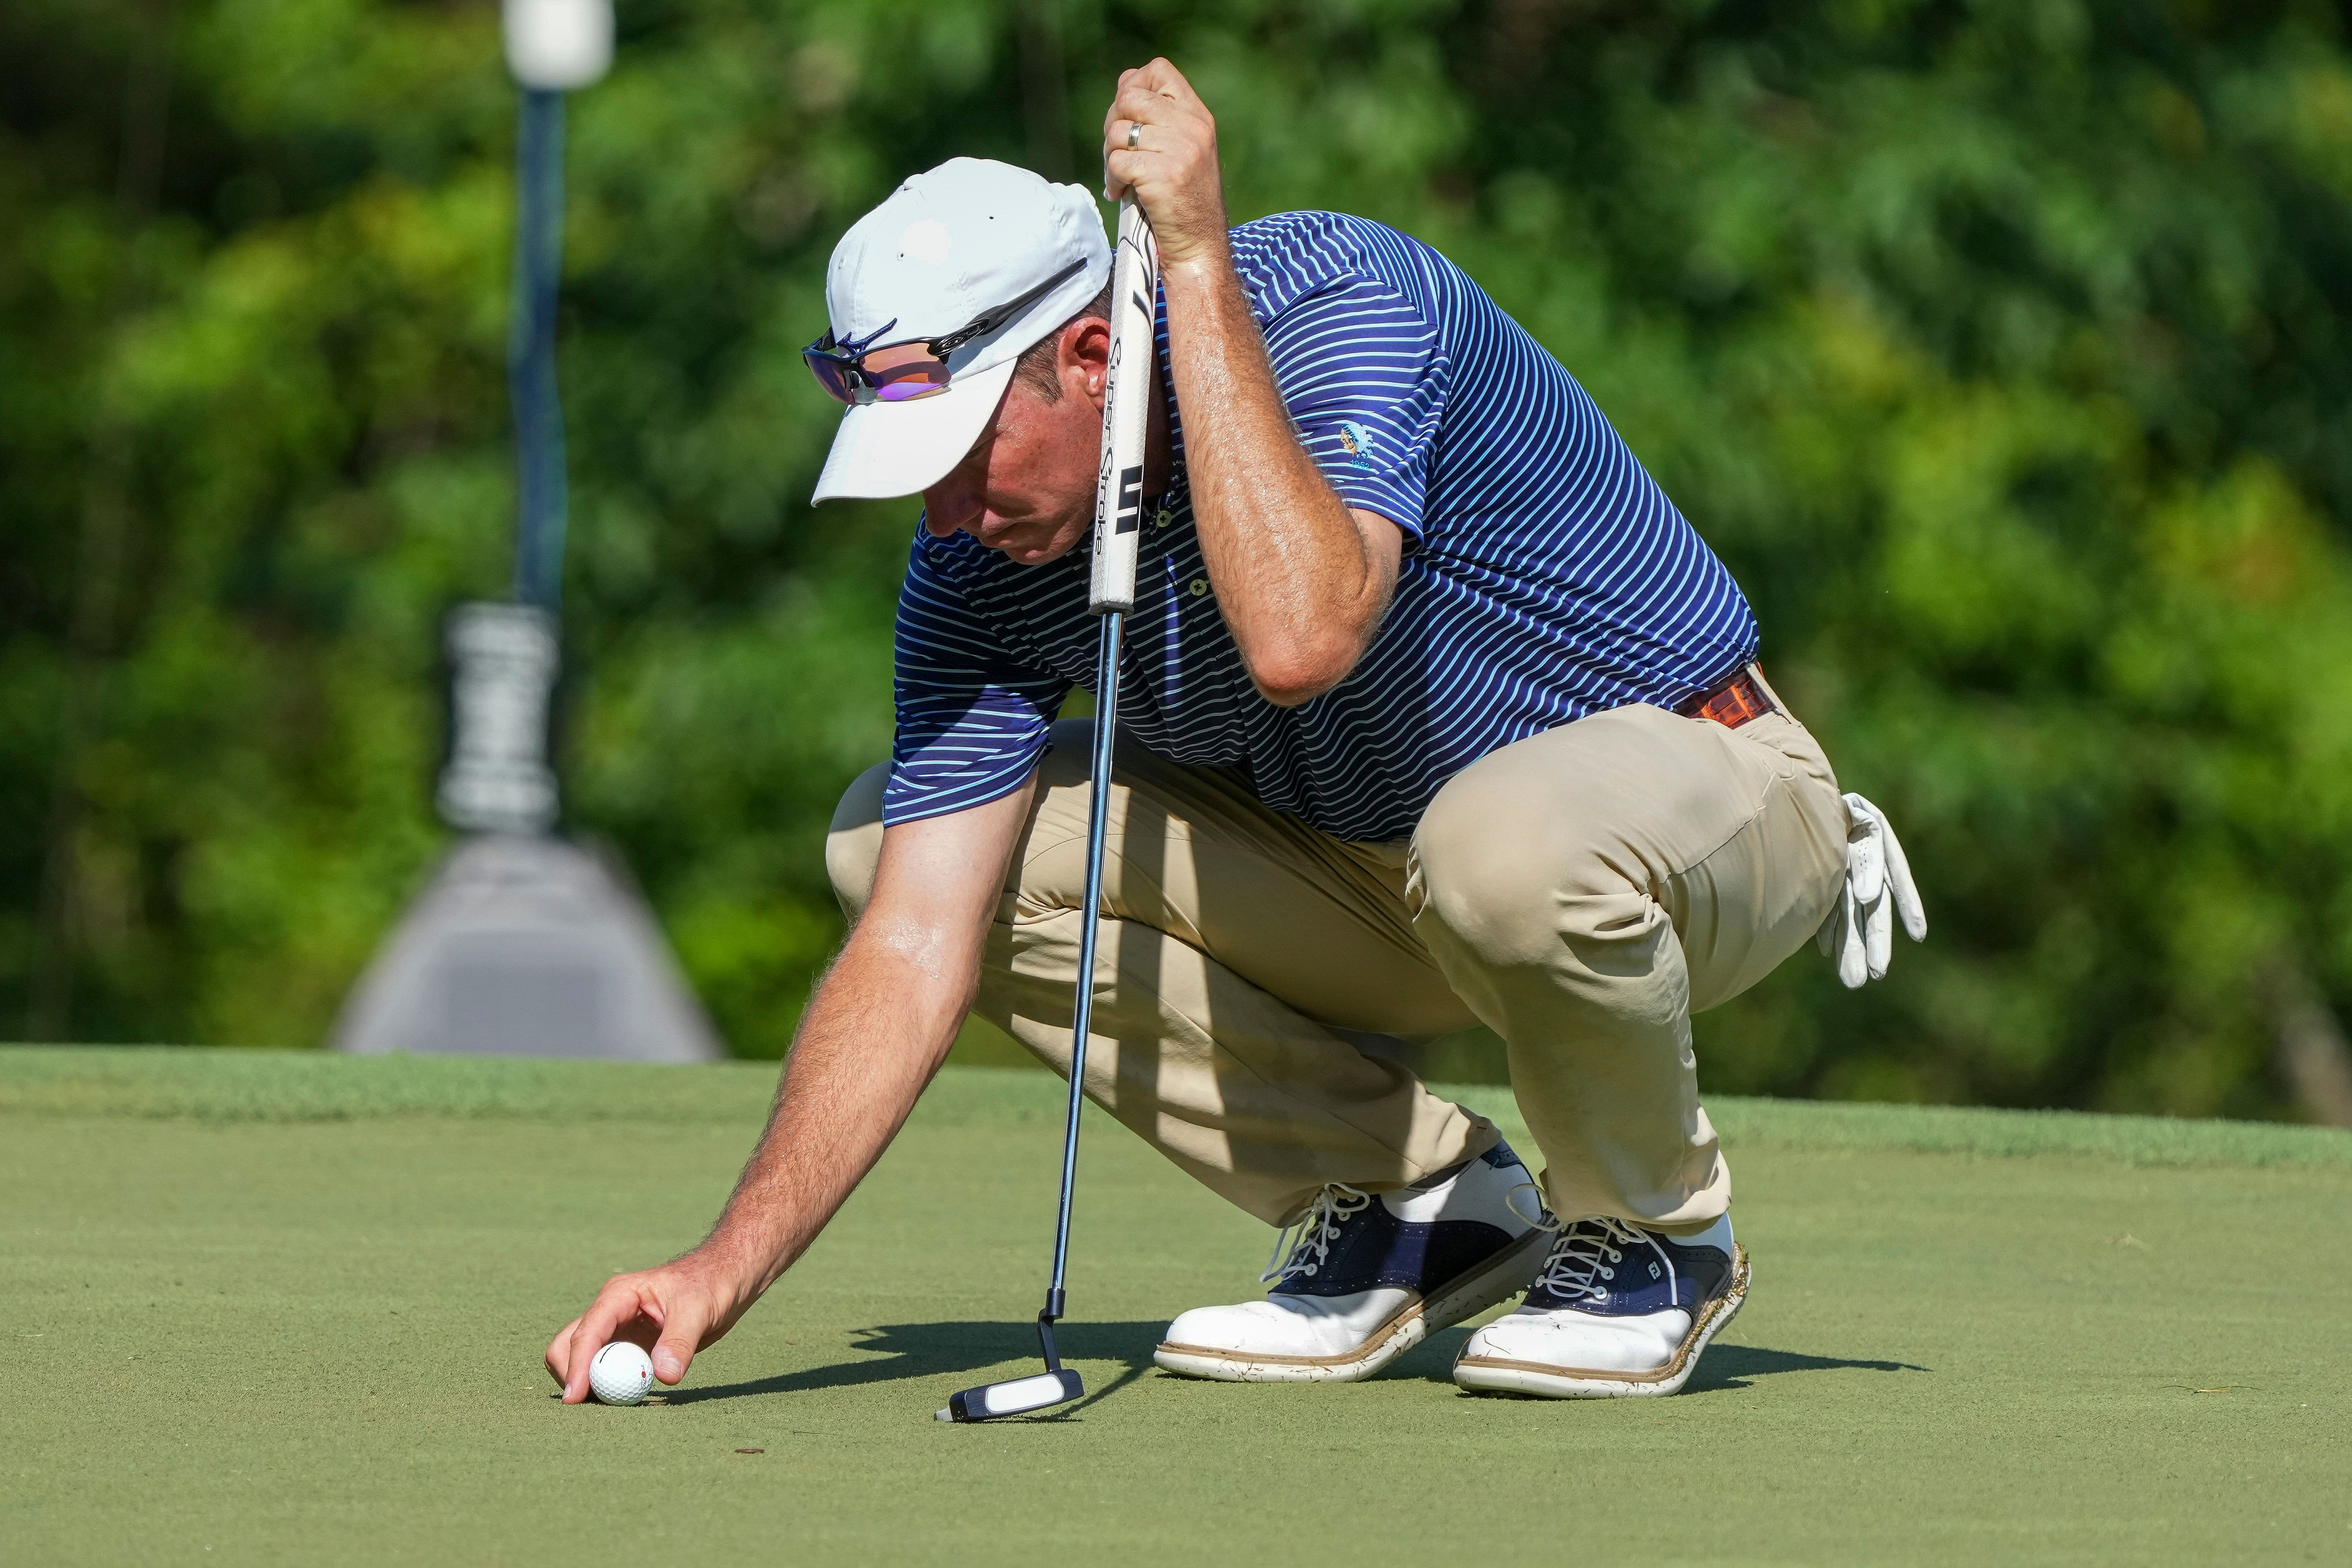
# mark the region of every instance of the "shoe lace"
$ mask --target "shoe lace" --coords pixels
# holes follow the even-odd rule
[[[1654,1238],[1636,1226],[1613,1217],[1595,1216],[1558,1226],[1559,1238],[1534,1286],[1567,1300],[1607,1301],[1611,1293],[1609,1287],[1627,1250],[1646,1247],[1656,1253],[1673,1283],[1675,1303],[1679,1304],[1679,1279],[1674,1275],[1671,1258]]]
[[[1318,1272],[1346,1220],[1369,1206],[1372,1195],[1343,1184],[1328,1184],[1320,1190],[1307,1212],[1295,1226],[1286,1226],[1278,1234],[1265,1270],[1260,1275],[1260,1282],[1311,1278]],[[1290,1250],[1285,1258],[1286,1243]]]
[[[1560,1227],[1560,1223],[1549,1209],[1541,1186],[1532,1179],[1523,1179],[1507,1189],[1504,1196],[1504,1203],[1515,1216],[1523,1220],[1533,1228],[1557,1233]],[[1517,1201],[1517,1194],[1521,1190],[1534,1194],[1535,1215],[1530,1215],[1521,1209]]]

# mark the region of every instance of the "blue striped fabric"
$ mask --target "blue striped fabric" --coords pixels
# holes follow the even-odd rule
[[[1257,696],[1217,608],[1193,525],[1181,465],[1155,523],[1147,523],[1120,684],[1124,733],[1176,763],[1240,768],[1265,804],[1344,839],[1390,839],[1406,835],[1448,778],[1486,753],[1595,711],[1645,700],[1671,708],[1704,690],[1754,656],[1758,629],[1741,592],[1570,374],[1456,268],[1410,237],[1366,220],[1311,211],[1268,217],[1234,230],[1234,260],[1265,330],[1276,375],[1303,442],[1347,504],[1391,518],[1408,536],[1395,596],[1378,637],[1355,671],[1329,693],[1286,710]],[[1099,625],[1088,610],[1086,548],[1045,566],[1020,566],[961,533],[939,541],[919,528],[898,609],[896,740],[885,821],[904,822],[983,804],[1019,786],[1046,746],[1046,726],[1074,685],[1091,686]],[[1172,414],[1162,303],[1160,364]]]

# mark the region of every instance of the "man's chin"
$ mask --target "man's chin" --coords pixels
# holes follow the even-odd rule
[[[982,540],[985,543],[1016,563],[1025,565],[1040,565],[1049,563],[1067,554],[1085,535],[1083,531],[1072,538],[1048,537],[1042,540],[1014,532],[999,541]]]

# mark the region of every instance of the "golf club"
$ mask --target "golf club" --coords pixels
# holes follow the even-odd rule
[[[1083,923],[1075,1000],[1066,1131],[1050,1284],[1036,1322],[1045,1373],[979,1386],[955,1394],[937,1419],[971,1423],[1026,1413],[1080,1399],[1086,1392],[1079,1373],[1062,1365],[1053,1327],[1064,1313],[1066,1266],[1093,997],[1108,798],[1118,706],[1118,676],[1124,614],[1134,606],[1147,429],[1155,342],[1156,247],[1149,223],[1131,194],[1121,201],[1113,277],[1113,317],[1091,562],[1090,608],[1101,618],[1084,901],[1087,918]]]

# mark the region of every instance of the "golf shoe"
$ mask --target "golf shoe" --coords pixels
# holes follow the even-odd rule
[[[1171,1323],[1153,1359],[1171,1373],[1224,1381],[1353,1381],[1370,1376],[1431,1333],[1470,1317],[1525,1289],[1546,1253],[1539,1193],[1517,1156],[1500,1142],[1485,1153],[1403,1191],[1374,1195],[1343,1184],[1327,1185],[1317,1196],[1286,1257],[1264,1277],[1276,1282],[1265,1300],[1188,1310]]]
[[[1465,1389],[1570,1398],[1667,1395],[1682,1389],[1707,1343],[1744,1303],[1749,1266],[1726,1216],[1699,1235],[1679,1238],[1601,1216],[1562,1225],[1541,1270],[1518,1310],[1476,1331],[1465,1343],[1454,1367],[1454,1381]]]

